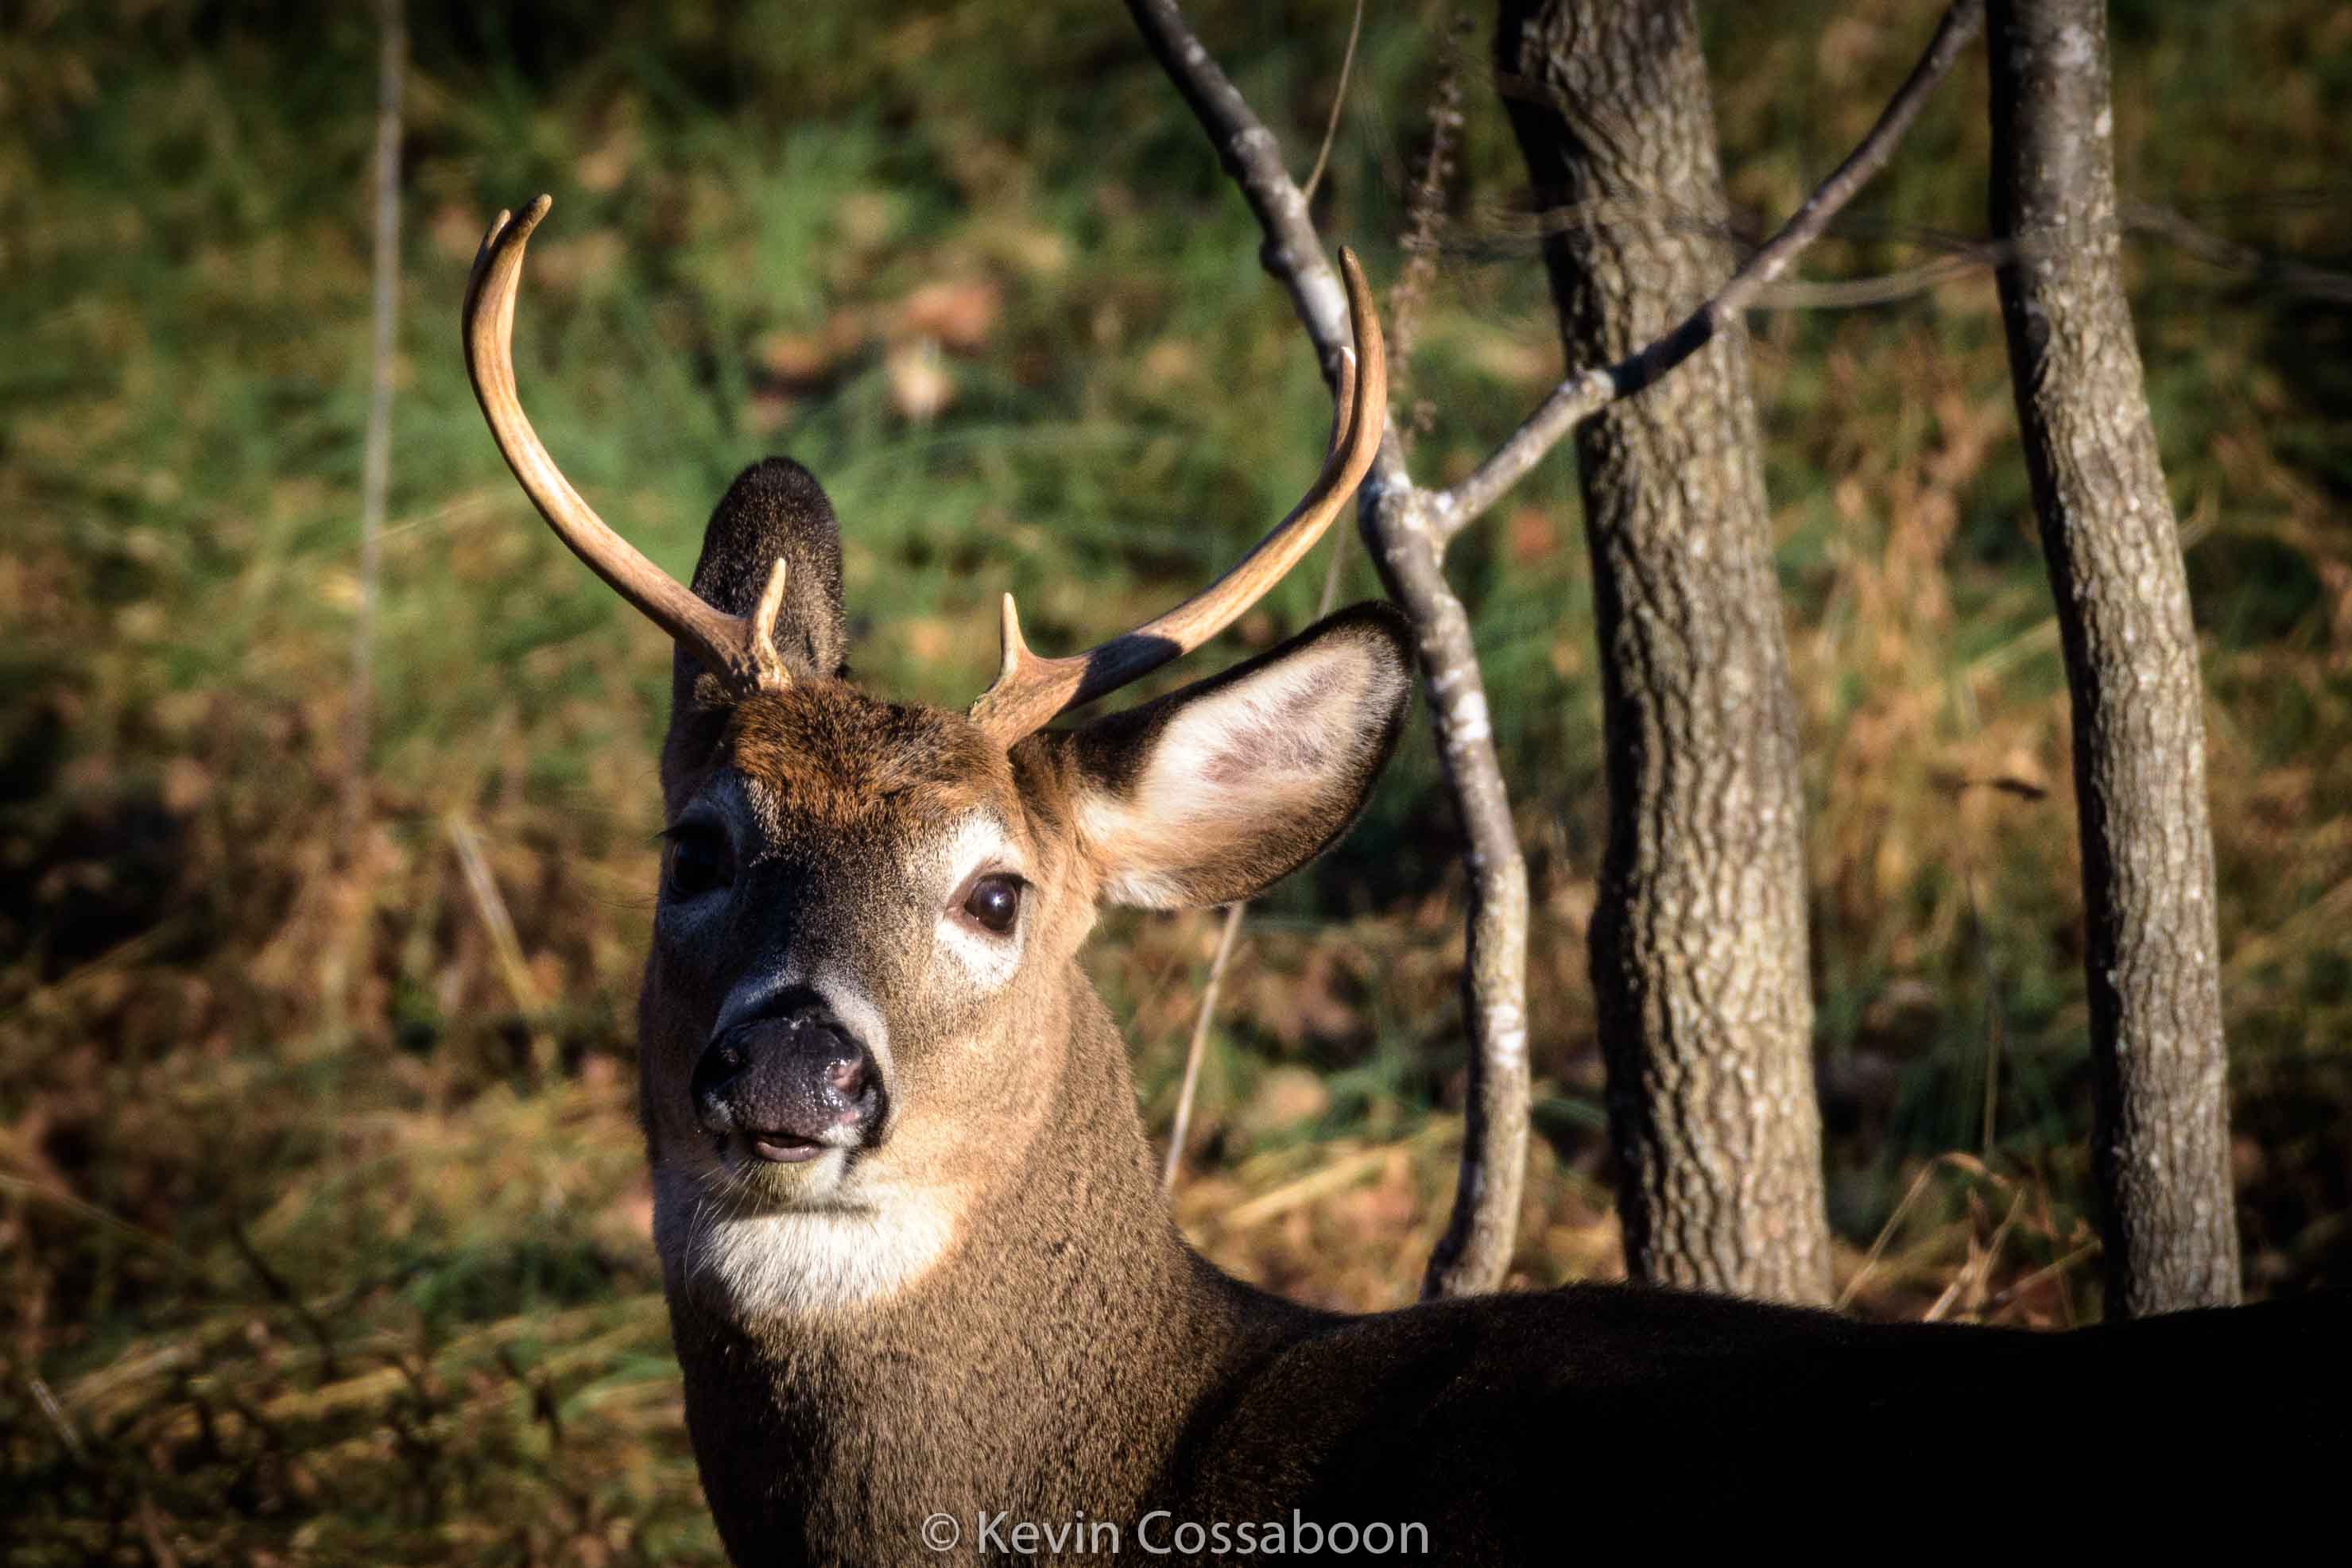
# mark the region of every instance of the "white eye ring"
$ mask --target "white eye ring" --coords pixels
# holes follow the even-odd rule
[[[946,833],[934,863],[942,874],[936,933],[940,945],[952,955],[971,984],[982,993],[996,991],[1013,979],[1022,961],[1037,888],[1024,873],[1021,857],[1007,828],[992,813],[976,812]],[[1012,918],[999,928],[984,916],[1002,911],[1008,884]]]

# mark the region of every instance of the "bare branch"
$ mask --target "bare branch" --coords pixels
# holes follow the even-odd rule
[[[1432,497],[1432,527],[1439,549],[1515,486],[1576,425],[1610,402],[1637,393],[1705,346],[1727,321],[1736,319],[1825,230],[1831,221],[1887,162],[1928,97],[1982,25],[1984,0],[1957,0],[1944,15],[1924,54],[1862,141],[1811,193],[1774,236],[1747,259],[1720,290],[1675,329],[1612,367],[1584,371],[1563,381],[1495,453],[1465,479]]]
[[[1935,252],[1929,258],[1881,274],[1820,279],[1780,277],[1766,285],[1746,302],[1749,310],[1835,310],[1867,308],[1905,300],[2007,264],[2016,251],[2008,242],[1835,220],[1818,237],[1873,238],[1910,244]],[[2164,242],[2217,270],[2238,275],[2283,295],[2336,304],[2352,303],[2352,274],[2269,253],[2204,227],[2175,208],[2154,201],[2125,201],[2119,211],[2127,232]],[[1673,234],[1714,240],[1736,240],[1724,223],[1653,201],[1596,200],[1529,211],[1524,207],[1481,214],[1456,250],[1537,240],[1613,217],[1636,217]],[[1402,360],[1397,309],[1392,300],[1388,318],[1394,358]]]
[[[2340,305],[2352,303],[2352,276],[2284,258],[2274,257],[2203,228],[2175,209],[2157,204],[2132,202],[2123,204],[2123,222],[2132,230],[2162,238],[2201,261],[2225,270],[2252,275],[2257,280],[2276,285],[2289,293]]]
[[[1339,70],[1331,110],[1315,161],[1303,187],[1303,195],[1311,202],[1325,171],[1345,107],[1348,89],[1360,40],[1366,0],[1356,0],[1349,35]]]
[[[1883,274],[1836,279],[1782,279],[1770,284],[1752,302],[1751,308],[1769,310],[1843,310],[1885,305],[1927,293],[1957,280],[1989,271],[2000,264],[2004,248],[1988,245],[1968,252],[1948,255]]]
[[[1320,361],[1327,382],[1336,386],[1340,355],[1350,345],[1344,291],[1310,217],[1305,194],[1286,171],[1276,139],[1192,32],[1172,0],[1128,0],[1129,9],[1150,50],[1207,131],[1223,164],[1255,215],[1265,236],[1260,260],[1269,274],[1287,290]],[[1364,487],[1367,492],[1410,483],[1393,440],[1385,442]]]
[[[1422,1288],[1424,1299],[1492,1291],[1501,1284],[1514,1250],[1526,1161],[1530,1092],[1526,1004],[1526,968],[1529,898],[1525,860],[1518,846],[1467,612],[1444,578],[1439,550],[1426,519],[1427,494],[1415,488],[1381,493],[1367,507],[1361,522],[1385,586],[1412,621],[1440,757],[1464,830],[1470,895],[1463,990],[1469,1057],[1465,1135],[1455,1201],[1446,1230],[1433,1251]]]
[[[1528,892],[1466,612],[1447,583],[1426,516],[1426,498],[1411,479],[1392,420],[1359,497],[1360,524],[1384,583],[1412,622],[1443,764],[1465,827],[1471,895],[1465,983],[1471,1085],[1456,1207],[1424,1278],[1423,1295],[1455,1295],[1495,1288],[1510,1262],[1524,1172],[1528,1097],[1525,989]],[[1299,189],[1287,176],[1273,136],[1193,35],[1171,0],[1129,0],[1129,7],[1150,47],[1202,123],[1265,235],[1260,261],[1286,288],[1329,379],[1336,377],[1346,338],[1342,293]]]
[[[1832,218],[1885,165],[1934,89],[1982,26],[1984,0],[1957,0],[1942,18],[1924,54],[1862,141],[1800,207],[1778,234],[1760,249],[1732,277],[1710,306],[1719,318],[1736,314],[1765,285],[1772,281],[1822,233]]]

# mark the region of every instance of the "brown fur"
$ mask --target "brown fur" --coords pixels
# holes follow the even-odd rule
[[[1276,1300],[1218,1272],[1184,1245],[1159,1193],[1120,1037],[1076,963],[1104,889],[1138,874],[1176,900],[1242,897],[1304,862],[1351,820],[1400,731],[1406,640],[1392,614],[1359,610],[1243,668],[1140,709],[998,751],[959,715],[880,701],[813,668],[786,691],[709,706],[687,679],[663,758],[671,816],[730,835],[737,868],[723,898],[665,899],[640,1004],[645,1110],[691,1437],[728,1550],[740,1564],[1092,1560],[1090,1551],[981,1550],[981,1521],[1112,1524],[1129,1559],[1150,1559],[1136,1531],[1155,1509],[1174,1524],[1381,1521],[1423,1528],[1421,1560],[1463,1564],[1559,1560],[1630,1523],[1682,1546],[1805,1535],[1799,1499],[1818,1494],[1855,1531],[1905,1521],[1923,1484],[1945,1491],[2009,1452],[2044,1411],[2098,1425],[2097,1458],[2142,1487],[2292,1484],[2311,1432],[2333,1428],[2348,1392],[2333,1302],[2179,1318],[2058,1338],[1983,1330],[1880,1326],[1757,1304],[1597,1288],[1439,1304],[1360,1318]],[[685,1086],[728,998],[780,978],[829,988],[876,1021],[889,1107],[876,1140],[830,1171],[746,1164],[697,1124]],[[1016,967],[992,988],[958,955],[942,836],[978,821],[1028,878]],[[1297,668],[1312,677],[1270,688],[1278,743],[1221,747],[1195,733],[1223,695]],[[758,1220],[743,1272],[704,1266],[698,1225],[757,1213]],[[1122,815],[1160,779],[1160,800],[1232,808],[1173,836]],[[804,497],[792,507],[721,511],[712,529],[813,527]],[[1184,735],[1208,774],[1202,802],[1154,768]],[[942,1553],[921,1532],[943,1512],[962,1538]],[[826,1293],[877,1267],[889,1288]],[[1280,773],[1283,788],[1259,801],[1259,767]],[[1258,1561],[1206,1548],[1165,1559]],[[2043,1521],[2037,1545],[2083,1533]],[[795,638],[822,650],[838,627]]]
[[[744,1320],[674,1281],[673,1310],[692,1434],[714,1512],[740,1563],[879,1563],[976,1560],[927,1550],[919,1532],[927,1518],[1116,1521],[1126,1537],[1155,1508],[1180,1521],[1382,1521],[1427,1526],[1435,1561],[1520,1562],[1551,1538],[1559,1477],[1590,1474],[1621,1504],[1695,1470],[1718,1506],[1752,1509],[1808,1483],[1821,1444],[1853,1435],[1867,1446],[1837,1459],[1843,1477],[1887,1487],[1918,1468],[2000,1452],[2009,1390],[2061,1404],[2099,1400],[2132,1423],[2231,1406],[2240,1390],[2216,1343],[2251,1376],[2282,1378],[2273,1419],[2316,1406],[2282,1375],[2329,1364],[2320,1312],[2271,1313],[2266,1335],[2229,1339],[2211,1318],[2140,1326],[2064,1360],[2060,1342],[1984,1330],[1873,1328],[1819,1314],[1602,1289],[1447,1304],[1368,1319],[1337,1317],[1275,1300],[1217,1273],[1183,1246],[1159,1196],[1119,1036],[1068,956],[1087,915],[1067,912],[975,1071],[940,1076],[902,1052],[900,1068],[924,1083],[891,1151],[932,1162],[968,1193],[948,1259],[900,1297],[839,1312]],[[782,803],[780,841],[877,847],[939,810],[982,802],[1017,812],[1040,841],[1066,822],[1077,770],[1067,742],[1039,742],[1013,768],[971,750],[952,716],[888,707],[827,684],[739,710],[727,758]],[[1066,897],[1083,896],[1092,871],[1073,852],[1055,859]],[[670,1010],[650,983],[645,1030],[656,1063]],[[985,1131],[975,1144],[919,1124],[934,1116]],[[673,1091],[657,1069],[648,1074],[649,1100]]]
[[[840,681],[814,680],[745,701],[729,711],[724,749],[730,765],[761,784],[780,822],[803,832],[838,830],[866,821],[915,821],[1005,800],[1011,778],[1009,761],[971,727],[934,709],[873,701]]]

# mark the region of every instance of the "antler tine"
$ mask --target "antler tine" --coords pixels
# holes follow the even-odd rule
[[[1007,593],[1003,607],[1003,664],[997,679],[971,707],[969,716],[999,744],[1009,747],[1063,712],[1097,698],[1206,643],[1256,602],[1304,557],[1343,508],[1368,473],[1386,428],[1387,383],[1383,338],[1369,286],[1352,250],[1342,247],[1339,257],[1358,351],[1341,358],[1333,434],[1324,467],[1302,500],[1261,542],[1211,586],[1151,622],[1079,655],[1048,659],[1031,653],[1022,636],[1013,598]]]
[[[529,237],[552,205],[543,193],[517,216],[501,210],[487,233],[474,262],[464,307],[464,342],[469,379],[498,445],[522,488],[561,540],[614,591],[671,635],[707,670],[737,694],[789,685],[788,674],[768,635],[781,602],[783,562],[777,561],[761,605],[765,625],[717,610],[664,571],[601,519],[570,484],[541,441],[520,402],[511,354],[512,324],[524,253]]]
[[[1327,445],[1326,462],[1339,451],[1352,426],[1356,387],[1358,379],[1358,355],[1353,346],[1339,350],[1334,398],[1333,420]]]

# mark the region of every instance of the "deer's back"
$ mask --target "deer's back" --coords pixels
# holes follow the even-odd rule
[[[1422,1523],[1431,1562],[1550,1561],[1579,1542],[1631,1529],[1676,1541],[1788,1541],[1791,1522],[1813,1515],[1836,1532],[1898,1522],[1910,1536],[1937,1517],[2006,1518],[2020,1498],[2032,1503],[2036,1540],[2116,1540],[2116,1511],[2047,1507],[2117,1483],[2149,1502],[2138,1523],[2158,1529],[2169,1498],[2254,1499],[2274,1517],[2326,1507],[2352,1459],[2352,1382],[2343,1341],[2352,1323],[2345,1297],[2328,1296],[2055,1333],[1948,1325],[1872,1324],[1808,1311],[1617,1287],[1583,1287],[1546,1293],[1444,1302],[1327,1324],[1265,1362],[1244,1385],[1197,1417],[1161,1494],[1175,1518]]]

